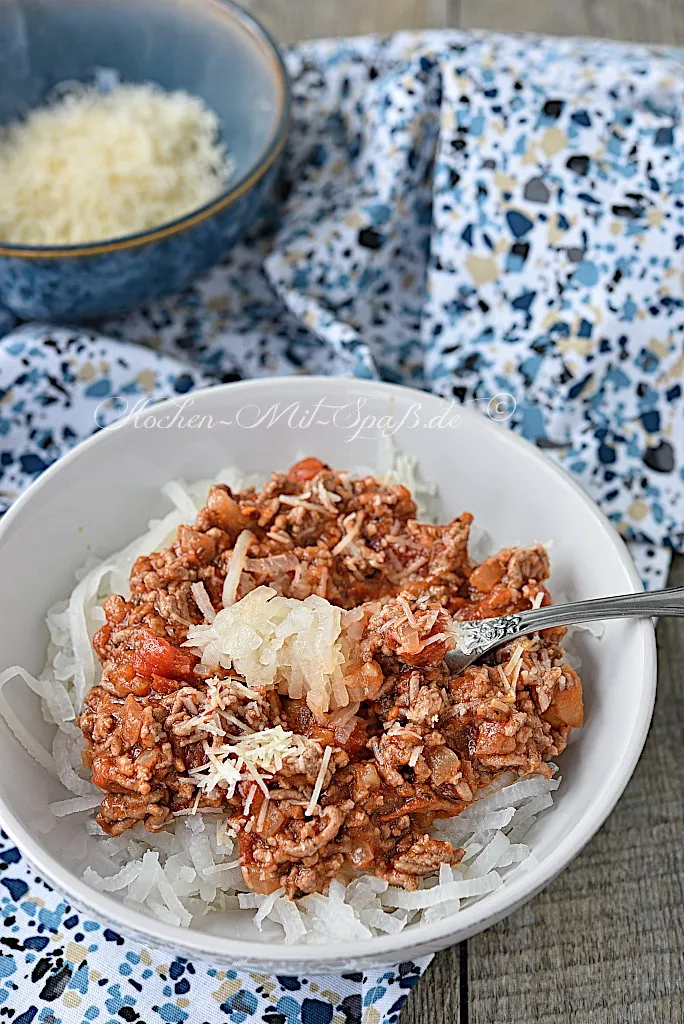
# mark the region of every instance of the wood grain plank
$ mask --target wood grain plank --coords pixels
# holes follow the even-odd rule
[[[593,34],[603,36],[627,39],[647,43],[663,43],[675,45],[684,44],[684,5],[681,0],[632,0],[628,2],[613,0],[585,0],[589,30]]]
[[[451,24],[450,0],[338,0],[241,0],[242,5],[259,19],[278,41],[285,44],[305,39],[343,36],[370,33],[387,33],[403,29],[442,28]]]
[[[684,43],[684,3],[680,0],[545,0],[544,4],[536,0],[460,0],[460,27],[477,28],[497,31],[547,33],[561,35],[588,35],[630,40],[640,42],[678,45]]]
[[[590,31],[583,0],[497,0],[460,0],[460,27],[484,29],[503,32],[528,32],[567,35],[587,35]],[[619,0],[621,7],[633,0]],[[612,0],[613,6],[617,7],[617,0]]]
[[[461,1015],[460,968],[460,947],[456,945],[437,955],[420,981],[412,990],[401,1015],[400,1024],[457,1024],[468,1017]]]

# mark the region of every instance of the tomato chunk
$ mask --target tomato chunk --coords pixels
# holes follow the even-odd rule
[[[138,674],[148,677],[155,675],[178,680],[191,681],[195,680],[194,671],[196,660],[194,655],[173,645],[168,641],[147,630],[136,639],[136,646],[132,652],[131,663]]]
[[[306,483],[318,474],[322,470],[328,468],[322,461],[314,457],[307,457],[294,464],[289,470],[287,475],[289,480],[301,483]]]

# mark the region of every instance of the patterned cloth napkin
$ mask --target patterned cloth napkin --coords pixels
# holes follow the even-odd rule
[[[684,550],[684,128],[684,54],[614,44],[448,32],[304,44],[289,52],[295,120],[281,191],[247,240],[219,267],[181,295],[101,326],[97,333],[31,324],[12,329],[0,343],[0,499],[5,509],[26,484],[70,446],[141,401],[186,394],[198,385],[255,376],[308,372],[370,376],[411,384],[477,407],[528,437],[574,474],[628,539],[646,585],[663,584],[672,549]],[[395,1021],[409,988],[430,959],[369,973],[304,979],[212,970],[161,955],[77,915],[29,869],[6,838],[0,864],[4,921],[0,943],[0,1002],[15,1024],[106,1021],[302,1024],[375,1024]]]

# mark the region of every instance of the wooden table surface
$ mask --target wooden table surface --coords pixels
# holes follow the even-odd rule
[[[400,1024],[568,1024],[683,1024],[684,1020],[684,677],[684,619],[662,620],[658,628],[660,672],[655,716],[643,756],[626,791],[612,815],[586,849],[546,891],[502,923],[437,956],[410,996]],[[599,36],[684,46],[684,0],[242,0],[283,43],[308,38],[434,27],[455,27]],[[684,556],[675,560],[670,583],[684,586]]]

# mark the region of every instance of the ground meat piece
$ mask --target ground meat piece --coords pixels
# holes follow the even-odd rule
[[[514,549],[508,560],[505,577],[506,581],[514,588],[520,590],[525,582],[531,580],[542,581],[548,578],[550,570],[550,565],[548,553],[541,543],[528,548]]]
[[[213,529],[219,529],[235,539],[243,530],[252,528],[252,521],[244,515],[239,505],[235,500],[229,487],[224,484],[217,484],[210,488],[206,504],[197,516],[196,525],[197,530],[204,532]]]
[[[414,732],[395,725],[379,739],[375,747],[376,753],[376,758],[381,759],[385,766],[396,768],[412,765],[414,761],[423,749],[423,742],[421,737]]]
[[[297,823],[295,838],[291,840],[282,837],[279,844],[275,858],[277,862],[291,860],[304,860],[316,854],[336,837],[347,813],[352,809],[353,803],[345,802],[337,806],[324,808],[320,813],[320,817],[304,823]]]
[[[433,685],[420,688],[414,703],[410,707],[406,715],[409,721],[425,725],[436,725],[443,708],[444,703],[441,691]]]
[[[378,740],[375,737],[371,742],[371,748],[374,754],[377,770],[386,784],[391,787],[398,788],[404,787],[404,779],[402,775],[387,756],[392,750],[391,744],[388,750],[383,750]]]
[[[540,582],[549,576],[549,560],[547,551],[542,545],[537,544],[529,548],[507,549],[487,559],[470,571],[469,582],[471,602],[459,608],[456,617],[467,619],[479,619],[511,613],[529,608],[537,593],[542,592],[544,602],[548,601],[548,593]]]
[[[130,794],[108,794],[104,797],[96,820],[101,827],[112,836],[118,835],[140,821],[144,821],[146,829],[153,832],[161,830],[171,817],[169,810],[164,803],[165,791],[161,789],[151,791],[143,797]]]
[[[429,835],[425,834],[413,839],[408,848],[391,859],[391,870],[399,875],[406,875],[423,876],[431,874],[439,869],[440,864],[444,863],[452,865],[460,862],[464,854],[463,850],[457,850],[449,843],[432,839]]]
[[[537,544],[529,548],[507,549],[492,556],[474,568],[470,575],[470,585],[482,593],[490,593],[498,584],[503,583],[513,590],[520,591],[526,583],[532,580],[540,582],[548,578],[550,567],[548,553],[542,545]]]
[[[172,626],[189,627],[201,621],[196,602],[191,590],[192,582],[184,581],[176,585],[171,586],[165,591],[160,592],[157,596],[155,603],[156,608],[163,619]]]
[[[339,852],[325,858],[320,858],[312,865],[299,864],[292,867],[282,881],[287,895],[291,898],[314,892],[324,892],[332,880],[337,876],[344,864],[345,856]]]
[[[427,556],[426,561],[421,567],[412,570],[421,581],[424,587],[439,583],[446,586],[451,595],[455,596],[466,575],[469,564],[467,551],[471,524],[473,517],[469,513],[465,513],[445,526],[435,526],[414,521],[408,524],[409,535],[416,541],[420,549]]]
[[[451,620],[446,611],[439,605],[430,604],[407,593],[383,602],[380,608],[369,620],[365,633],[364,651],[368,656],[378,651],[395,654],[403,664],[418,665],[427,665],[443,661],[445,654],[454,645],[449,629]]]

